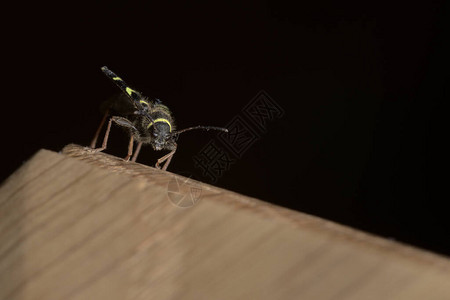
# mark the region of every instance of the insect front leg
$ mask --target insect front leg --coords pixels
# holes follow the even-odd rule
[[[157,160],[155,167],[159,169],[161,169],[160,165],[161,163],[165,162],[165,163],[162,168],[162,170],[164,170],[165,171],[170,163],[173,156],[176,151],[177,147],[176,143],[174,146],[174,149],[169,153]]]

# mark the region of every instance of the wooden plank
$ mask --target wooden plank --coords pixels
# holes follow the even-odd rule
[[[0,189],[0,299],[450,299],[450,263],[447,258],[374,236],[322,219],[275,206],[264,202],[166,172],[101,153],[93,153],[84,147],[69,145],[59,154],[42,149],[3,183]],[[179,194],[174,193],[178,179],[181,184]]]

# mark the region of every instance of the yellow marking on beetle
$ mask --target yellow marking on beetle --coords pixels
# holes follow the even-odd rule
[[[139,103],[141,104],[145,104],[143,105],[149,106],[148,102],[144,100],[140,100]]]
[[[139,94],[137,92],[132,89],[128,87],[126,87],[126,91],[131,97],[132,93]]]
[[[119,77],[113,77],[112,79],[116,81],[124,81]]]
[[[169,125],[170,132],[172,131],[172,127],[170,122],[166,119],[162,118],[158,118],[156,119],[147,126],[147,129],[151,127],[154,123],[161,122],[163,122]]]

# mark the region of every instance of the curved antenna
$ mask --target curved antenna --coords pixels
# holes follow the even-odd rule
[[[200,126],[195,126],[186,128],[181,130],[176,131],[172,133],[172,136],[177,136],[187,131],[200,129],[209,131],[210,130],[215,130],[219,131],[228,132],[228,128],[209,126],[204,126],[198,125]]]

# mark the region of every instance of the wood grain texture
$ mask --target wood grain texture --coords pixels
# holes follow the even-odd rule
[[[89,149],[71,144],[60,153],[41,150],[5,181],[0,187],[0,299],[450,299],[450,263],[447,258],[377,237],[315,217],[281,208],[264,202],[205,184],[190,181],[179,188],[188,198],[193,191],[200,198],[191,208],[179,208],[168,193],[176,179],[183,181],[183,177],[101,153],[92,153]]]

